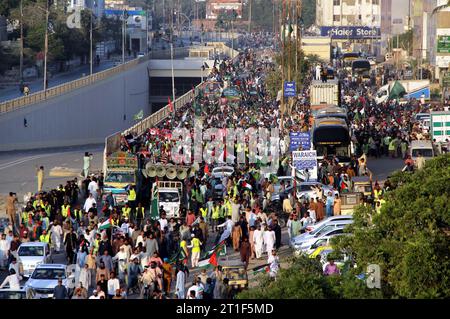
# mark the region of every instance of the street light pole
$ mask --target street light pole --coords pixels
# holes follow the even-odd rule
[[[92,7],[90,10],[90,75],[94,74],[93,73],[93,36],[93,16]]]
[[[125,32],[126,25],[125,16],[125,10],[123,7],[123,13],[122,18],[123,16],[122,34],[122,64],[126,63],[125,62],[125,41],[126,37]]]
[[[44,50],[44,84],[43,89],[44,87],[44,93],[47,89],[47,63],[48,43],[48,33],[49,13],[49,4],[48,0],[46,2],[46,20],[45,31]]]
[[[20,3],[20,40],[20,66],[19,70],[20,74],[20,81],[23,81],[23,58],[24,50],[23,31],[23,1],[21,0]]]

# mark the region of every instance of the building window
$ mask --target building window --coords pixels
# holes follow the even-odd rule
[[[340,22],[340,15],[333,15],[333,21],[336,22]]]
[[[375,5],[379,5],[379,0],[372,0],[372,4]]]
[[[340,6],[340,0],[333,0],[333,5],[336,6]]]

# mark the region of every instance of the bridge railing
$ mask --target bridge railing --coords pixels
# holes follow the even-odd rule
[[[138,58],[112,68],[89,75],[76,80],[70,81],[54,87],[49,88],[45,91],[41,91],[25,96],[2,102],[0,102],[0,114],[10,112],[26,106],[41,102],[80,88],[90,85],[94,83],[108,78],[114,75],[130,69],[141,63],[142,63],[150,59],[170,59],[171,53],[169,48],[164,50],[155,50],[150,52],[148,56]],[[174,58],[178,58],[184,55],[187,55],[190,47],[186,47],[180,48],[174,48]]]

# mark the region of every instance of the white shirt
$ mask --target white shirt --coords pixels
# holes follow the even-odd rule
[[[0,286],[0,289],[4,287],[5,285],[9,283],[9,288],[13,290],[19,290],[20,288],[20,281],[22,278],[23,277],[16,275],[18,274],[13,274],[8,276],[7,276],[3,282]]]
[[[120,289],[120,283],[118,279],[116,278],[112,279],[109,279],[107,283],[108,291],[108,295],[115,295],[117,289]]]
[[[217,227],[221,228],[219,227],[223,227],[225,226],[227,230],[228,230],[231,234],[232,230],[234,224],[232,220],[230,219],[228,219],[228,220],[224,222],[224,223],[217,226]]]
[[[165,228],[168,224],[168,222],[166,218],[162,219],[164,218],[160,218],[159,221],[160,225],[160,229],[162,230],[166,229]]]
[[[88,189],[90,193],[97,194],[99,187],[97,183],[98,182],[92,181],[91,181],[88,186]]]
[[[85,202],[83,210],[87,212],[92,207],[93,207],[94,202],[96,205],[96,201],[94,197],[88,197]]]
[[[93,295],[88,298],[89,299],[100,299],[100,297],[98,294],[97,296]]]

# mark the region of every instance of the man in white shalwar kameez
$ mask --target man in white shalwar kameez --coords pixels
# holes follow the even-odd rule
[[[80,270],[79,279],[78,281],[82,284],[82,286],[87,288],[90,286],[91,280],[91,274],[87,264],[85,264],[85,266]]]
[[[4,234],[1,235],[0,244],[0,268],[5,268],[7,264],[8,254],[8,252],[10,248],[10,244],[6,239],[6,235]]]
[[[129,257],[127,253],[125,251],[123,245],[122,247],[121,245],[120,250],[112,259],[113,261],[116,260],[118,261],[118,276],[119,280],[125,280],[125,272],[127,267],[128,261],[129,263],[128,257]]]
[[[185,297],[185,290],[186,276],[184,270],[179,270],[181,271],[178,271],[176,279],[176,294],[178,299],[184,299]]]
[[[264,231],[262,230],[260,225],[258,225],[258,228],[254,231],[253,238],[254,243],[255,247],[255,254],[257,259],[261,258],[263,252],[264,244]]]
[[[274,247],[276,236],[275,238],[275,233],[273,230],[269,229],[265,231],[263,237],[264,237],[265,249],[265,250],[269,256],[270,255]]]
[[[58,252],[62,251],[61,250],[62,236],[63,232],[61,227],[59,224],[55,223],[56,224],[53,224],[50,230],[51,236],[51,242],[53,243],[55,251]]]

